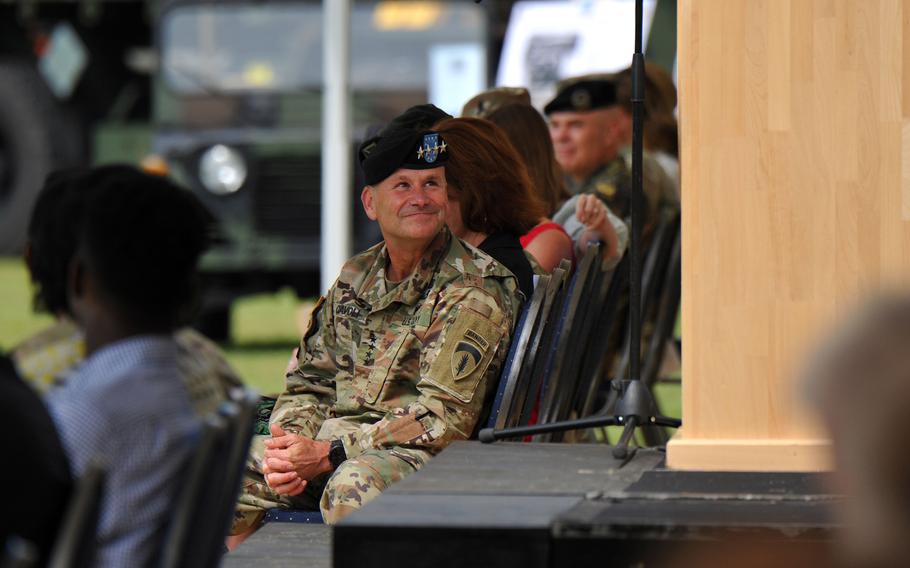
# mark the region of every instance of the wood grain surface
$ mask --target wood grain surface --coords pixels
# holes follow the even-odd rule
[[[727,464],[725,469],[825,469],[829,463],[826,436],[800,402],[798,376],[815,341],[863,298],[883,288],[906,287],[910,273],[910,7],[909,0],[680,0],[678,61],[683,215],[683,429],[668,449],[668,465],[692,470]]]

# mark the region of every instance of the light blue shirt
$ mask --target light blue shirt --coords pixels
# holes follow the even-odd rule
[[[100,459],[107,467],[98,532],[98,549],[94,564],[105,567],[148,566],[158,552],[169,515],[179,490],[180,477],[201,424],[192,407],[178,367],[177,345],[171,336],[149,335],[125,339],[98,350],[79,367],[64,385],[49,392],[46,400],[70,461],[74,476],[82,475],[92,458]]]

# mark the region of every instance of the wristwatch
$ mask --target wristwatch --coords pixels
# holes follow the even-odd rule
[[[336,439],[331,441],[328,457],[333,470],[337,469],[343,462],[347,460],[347,456],[344,448],[343,441]]]

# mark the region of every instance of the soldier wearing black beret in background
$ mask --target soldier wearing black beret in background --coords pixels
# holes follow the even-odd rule
[[[618,217],[627,219],[631,212],[631,167],[620,151],[631,141],[631,126],[618,98],[616,84],[611,76],[594,76],[563,81],[557,94],[544,110],[548,120],[557,160],[565,173],[569,192],[576,195],[590,193],[598,195]],[[661,184],[668,177],[656,162],[650,159],[645,168],[643,190],[646,198],[645,215],[645,232],[655,224],[662,193]],[[574,199],[569,201],[553,217],[558,222],[574,213]]]

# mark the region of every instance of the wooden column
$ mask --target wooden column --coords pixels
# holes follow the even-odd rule
[[[829,443],[800,399],[798,375],[814,342],[867,292],[895,285],[910,289],[910,41],[910,0],[679,0],[679,65],[683,216],[683,427],[668,447],[668,466],[685,469],[767,470],[815,470],[829,467]]]

